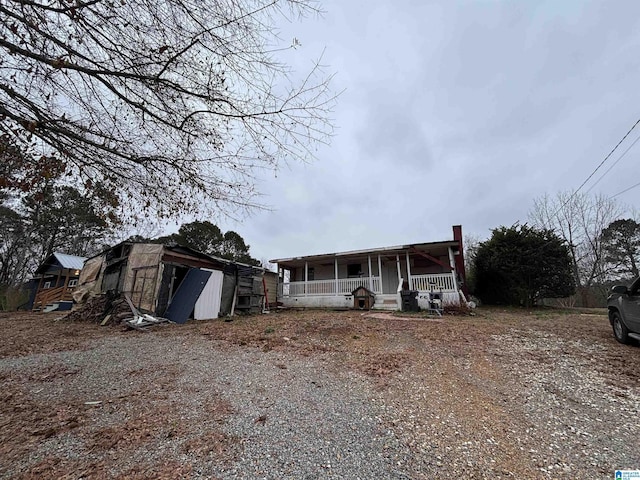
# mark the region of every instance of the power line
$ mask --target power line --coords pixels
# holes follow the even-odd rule
[[[601,167],[611,156],[624,141],[640,122],[639,118],[628,131],[593,171],[587,178],[575,191],[571,193],[567,199],[560,207],[556,209],[550,217],[551,218],[555,217],[578,193],[584,186],[595,174]],[[618,195],[625,192],[620,192]]]
[[[619,162],[630,150],[640,139],[639,135],[633,142],[620,156],[603,174],[587,191],[586,193],[590,192]]]
[[[578,193],[582,188],[595,174],[601,167],[611,156],[617,149],[620,145],[629,135],[640,122],[639,118],[629,130],[616,145],[594,170],[587,178],[578,188],[574,193],[574,195]]]
[[[566,201],[549,216],[550,220],[554,218],[577,194],[611,156],[624,141],[640,122],[639,118],[628,131],[609,153],[600,163],[580,186],[573,192],[569,196]],[[587,192],[591,190],[620,160],[640,139],[640,135],[621,155],[616,161],[596,182]],[[610,198],[614,198],[636,187],[640,186],[640,182],[618,193]],[[537,248],[536,250],[542,249],[543,246]]]
[[[639,186],[640,186],[640,182],[636,183],[636,184],[621,191],[609,198],[614,198],[630,190]]]

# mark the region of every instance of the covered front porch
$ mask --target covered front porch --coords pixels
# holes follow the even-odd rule
[[[376,296],[373,308],[395,310],[401,307],[400,291],[405,290],[418,290],[418,304],[426,309],[430,294],[436,293],[440,295],[444,303],[460,303],[459,284],[455,259],[458,250],[456,242],[437,242],[428,244],[412,245],[293,258],[273,260],[278,264],[279,279],[278,300],[284,307],[354,308],[352,293],[359,287],[364,287]]]

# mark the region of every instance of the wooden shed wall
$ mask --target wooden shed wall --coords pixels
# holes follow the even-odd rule
[[[264,277],[266,288],[266,292],[267,298],[269,305],[275,305],[277,301],[277,285],[278,277],[277,273],[269,271],[264,272]]]

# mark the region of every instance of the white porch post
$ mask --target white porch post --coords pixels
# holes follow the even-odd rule
[[[455,267],[455,260],[452,248],[448,246],[448,251],[450,264],[451,268],[451,273],[453,282],[453,286],[455,291],[458,292],[457,280],[456,277],[457,277]]]
[[[336,297],[339,293],[338,284],[338,265],[337,256],[334,260],[334,264],[335,282],[335,293]]]
[[[380,292],[378,293],[383,293],[382,274],[382,266],[381,257],[379,253],[378,256],[378,270],[379,282],[379,286]]]
[[[410,269],[410,262],[409,253],[407,250],[406,255],[407,273],[409,284],[409,289],[412,290],[413,290],[413,282],[411,278]]]
[[[307,296],[308,292],[308,261],[305,261],[305,289],[304,287],[305,292],[305,296]]]
[[[368,258],[368,263],[369,283],[369,290],[372,291],[373,291],[373,286],[372,267],[371,256],[369,253]]]
[[[279,265],[277,265],[277,282],[276,295],[276,300],[280,300],[277,297],[284,296],[284,275]],[[281,280],[282,277],[282,282]]]
[[[398,277],[398,281],[399,283],[402,278],[401,271],[401,268],[399,256],[397,253],[396,255],[397,273]]]

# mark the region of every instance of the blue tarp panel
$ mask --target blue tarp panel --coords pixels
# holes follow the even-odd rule
[[[187,273],[185,277],[172,299],[170,305],[165,313],[165,317],[176,323],[182,324],[187,321],[194,309],[196,302],[208,281],[212,271],[201,270],[196,268],[191,268]]]

